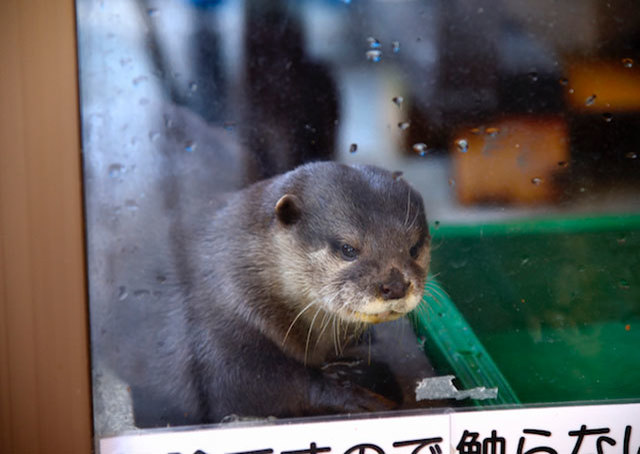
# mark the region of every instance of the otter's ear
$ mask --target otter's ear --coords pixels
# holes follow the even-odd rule
[[[286,194],[277,201],[275,208],[275,212],[278,219],[283,225],[291,225],[298,221],[302,213],[301,208],[302,208],[300,199],[294,195],[290,194]]]

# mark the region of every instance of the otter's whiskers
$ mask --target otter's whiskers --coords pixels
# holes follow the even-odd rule
[[[339,332],[340,319],[339,319],[337,314],[334,314],[333,319],[333,329],[334,347],[336,355],[340,355],[342,352],[342,347],[340,343]]]
[[[322,308],[320,307],[319,306],[314,315],[309,326],[306,341],[305,346],[304,361],[305,366],[307,362],[307,357],[309,344],[313,328],[313,326],[317,317],[319,313]]]
[[[409,188],[407,194],[408,194],[407,203],[407,208],[406,213],[405,220],[403,224],[404,225],[406,226],[409,218],[410,212],[411,191],[411,190]]]
[[[313,301],[306,306],[298,313],[289,326],[287,331],[283,339],[282,344],[283,345],[285,344],[288,337],[294,325],[297,321],[303,314],[305,312],[311,307],[317,303],[317,301]]]
[[[331,321],[331,318],[329,318],[329,312],[325,311],[321,322],[321,328],[316,340],[314,347],[314,351],[316,349],[324,334]]]

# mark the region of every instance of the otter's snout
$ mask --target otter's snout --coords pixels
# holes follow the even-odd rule
[[[396,268],[393,267],[386,281],[379,285],[379,291],[383,300],[387,300],[400,299],[405,297],[409,286],[409,283],[405,281],[403,274]]]

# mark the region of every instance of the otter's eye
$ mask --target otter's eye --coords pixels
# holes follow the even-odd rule
[[[421,248],[424,243],[424,238],[421,238],[418,242],[411,247],[409,251],[410,255],[415,260],[418,256]]]
[[[350,261],[354,260],[357,258],[358,252],[355,248],[347,244],[343,244],[341,247],[341,251],[343,259]]]

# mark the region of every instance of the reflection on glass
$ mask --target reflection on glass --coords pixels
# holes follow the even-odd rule
[[[638,352],[640,325],[640,135],[640,81],[637,7],[630,1],[511,2],[371,1],[119,1],[77,0],[91,302],[96,430],[100,437],[133,427],[161,425],[150,413],[186,424],[202,422],[175,412],[176,389],[150,397],[150,389],[130,383],[118,369],[125,366],[161,379],[169,373],[141,356],[126,365],[126,350],[142,333],[147,349],[173,356],[187,338],[196,349],[199,339],[147,327],[149,320],[166,310],[163,302],[188,286],[192,254],[205,254],[188,243],[193,228],[224,203],[225,195],[315,160],[377,165],[394,172],[392,181],[407,180],[422,196],[431,228],[431,274],[425,299],[413,317],[415,334],[406,319],[380,324],[363,333],[356,357],[365,361],[331,372],[351,380],[363,370],[373,378],[362,386],[397,397],[401,408],[506,403],[560,402],[639,397]],[[460,388],[498,387],[497,400],[415,401],[414,387],[419,378],[455,374]],[[147,398],[155,402],[147,419],[134,404]]]

